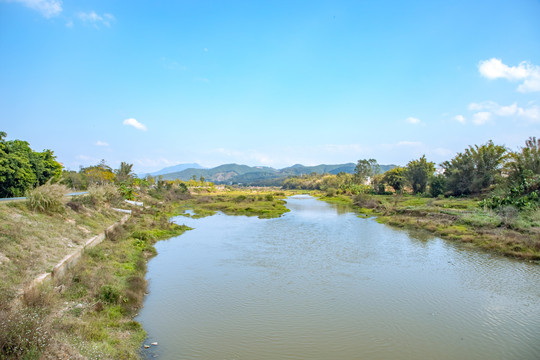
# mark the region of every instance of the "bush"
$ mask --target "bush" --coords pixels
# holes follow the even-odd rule
[[[105,285],[101,287],[100,295],[100,299],[107,303],[112,304],[113,304],[117,303],[120,297],[120,294],[117,288],[113,286],[109,285]]]
[[[353,204],[359,207],[369,209],[376,209],[380,204],[380,202],[371,196],[367,194],[358,194],[360,195],[356,195],[353,199]]]
[[[234,201],[238,203],[241,202],[245,201],[248,198],[244,195],[241,195],[237,196],[235,199],[234,197]]]
[[[115,185],[109,184],[105,184],[101,185],[93,185],[88,188],[88,195],[92,202],[94,206],[95,205],[113,202],[114,200],[118,200],[121,196],[118,190]]]
[[[63,197],[69,191],[64,185],[54,184],[46,184],[32,190],[27,193],[27,204],[30,209],[44,213],[59,213],[64,211]]]
[[[337,190],[334,188],[328,188],[326,191],[326,192],[325,196],[328,197],[332,197],[336,196]]]

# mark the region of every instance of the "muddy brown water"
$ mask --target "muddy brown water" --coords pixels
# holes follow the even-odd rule
[[[159,345],[143,351],[147,357],[165,359],[513,359],[540,359],[540,266],[471,250],[425,234],[400,231],[378,223],[373,219],[363,219],[346,209],[319,201],[309,196],[294,196],[287,199],[287,206],[292,211],[279,218],[263,220],[252,217],[217,215],[200,219],[177,217],[173,221],[195,228],[182,235],[156,244],[158,255],[148,263],[149,293],[138,317],[149,337],[146,343],[157,341]]]

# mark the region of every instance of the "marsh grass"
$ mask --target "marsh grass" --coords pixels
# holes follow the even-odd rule
[[[258,190],[252,190],[250,191],[232,191],[224,193],[214,193],[194,194],[191,199],[179,202],[177,208],[169,215],[176,215],[183,214],[186,209],[192,209],[195,214],[193,217],[197,218],[214,215],[218,210],[229,215],[234,215],[257,216],[260,218],[273,218],[278,217],[289,211],[286,207],[283,198],[287,196],[285,192],[281,192]]]

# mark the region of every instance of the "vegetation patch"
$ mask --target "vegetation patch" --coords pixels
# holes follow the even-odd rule
[[[233,191],[218,193],[194,194],[191,199],[179,201],[175,209],[170,215],[183,215],[186,209],[191,209],[196,214],[192,217],[199,217],[210,216],[219,211],[229,215],[234,215],[257,216],[260,218],[277,218],[290,210],[285,207],[286,201],[282,199],[287,196],[285,192],[265,191],[256,190],[248,191],[231,190]]]

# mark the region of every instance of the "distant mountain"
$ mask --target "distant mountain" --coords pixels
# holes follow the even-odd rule
[[[185,181],[190,180],[194,175],[198,180],[202,175],[206,180],[218,183],[230,183],[234,177],[248,173],[276,172],[276,170],[268,167],[251,167],[246,165],[230,164],[226,164],[210,169],[195,169],[191,168],[176,172],[164,174],[164,179],[169,180],[179,179]]]
[[[150,172],[149,175],[153,176],[157,176],[171,173],[183,171],[183,170],[192,168],[193,169],[203,169],[205,168],[196,163],[187,163],[185,164],[179,164],[161,169],[161,170],[151,173]],[[146,174],[141,174],[143,178],[144,177],[149,173],[145,173]]]
[[[323,174],[321,173],[337,174],[341,172],[350,173],[354,173],[355,163],[347,163],[345,164],[329,165],[323,164],[315,166],[306,166],[299,164],[278,170],[273,168],[260,166],[252,167],[246,165],[230,164],[221,165],[212,169],[192,168],[184,169],[180,171],[162,174],[165,180],[172,180],[179,179],[185,181],[189,180],[194,176],[198,179],[202,176],[208,181],[216,183],[252,185],[257,186],[273,185],[280,186],[287,177],[314,173]],[[396,166],[394,165],[380,165],[382,173]]]

